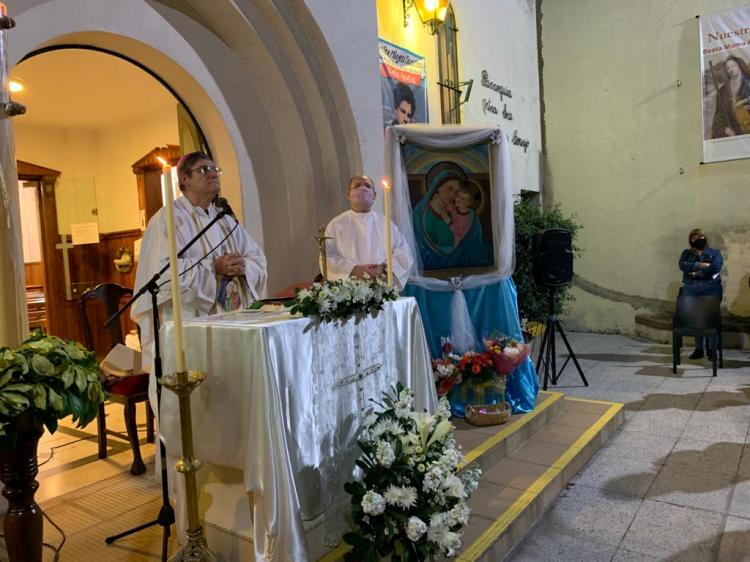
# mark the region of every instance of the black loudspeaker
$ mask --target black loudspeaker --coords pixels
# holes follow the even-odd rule
[[[548,287],[561,287],[570,283],[573,275],[573,260],[572,241],[570,231],[563,229],[548,229],[538,233],[535,238],[533,271],[536,282],[541,285]]]

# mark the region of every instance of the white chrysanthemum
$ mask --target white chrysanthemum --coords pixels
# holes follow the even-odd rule
[[[347,296],[347,292],[340,287],[334,285],[329,288],[327,292],[330,299],[335,303],[340,303],[346,300]]]
[[[332,302],[324,297],[319,297],[317,300],[318,307],[321,313],[325,313],[330,311],[332,308]]]
[[[385,498],[376,492],[370,490],[364,494],[361,503],[362,509],[366,514],[376,516],[382,514],[384,511],[386,506],[386,502]]]
[[[390,485],[383,494],[388,504],[399,506],[405,509],[409,508],[416,504],[417,498],[417,490],[413,487]]]
[[[313,292],[307,289],[301,289],[297,294],[297,299],[298,301],[302,301],[313,298]]]
[[[372,439],[377,439],[386,434],[397,436],[402,435],[404,431],[400,424],[391,419],[386,418],[381,420],[374,425],[371,430]]]
[[[363,284],[359,284],[353,288],[352,293],[352,300],[355,302],[365,303],[369,299],[372,297],[372,291],[367,285]]]
[[[449,474],[442,482],[440,486],[443,493],[447,496],[463,499],[467,497],[467,495],[464,484],[458,477],[453,474]]]
[[[395,454],[393,448],[389,442],[385,441],[380,441],[377,446],[376,453],[376,458],[379,464],[384,467],[389,468],[395,459]]]
[[[427,530],[427,524],[419,518],[415,516],[409,518],[406,529],[406,533],[408,538],[413,542],[417,542],[424,534]]]

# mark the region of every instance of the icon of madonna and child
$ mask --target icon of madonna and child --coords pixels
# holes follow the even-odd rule
[[[490,203],[490,189],[486,174],[468,176],[461,166],[451,161],[441,161],[432,166],[424,177],[424,184],[410,175],[413,226],[424,272],[467,268],[489,268],[494,265]]]

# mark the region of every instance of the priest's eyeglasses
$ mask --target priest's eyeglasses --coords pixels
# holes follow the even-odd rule
[[[223,172],[222,169],[216,166],[208,165],[204,165],[190,170],[189,169],[188,174],[195,172],[197,172],[206,177],[210,172],[215,172],[217,176],[221,176]]]

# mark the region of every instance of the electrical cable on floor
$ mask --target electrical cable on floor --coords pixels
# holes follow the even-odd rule
[[[49,455],[44,461],[36,463],[39,468],[48,462],[53,458],[54,454],[54,447],[51,447],[49,451]]]
[[[41,513],[53,527],[59,532],[62,537],[61,543],[56,547],[53,545],[45,542],[42,546],[52,549],[55,553],[53,560],[53,562],[57,562],[59,559],[59,555],[66,541],[66,535],[62,528],[55,523],[50,517],[47,513],[40,508]]]

